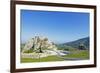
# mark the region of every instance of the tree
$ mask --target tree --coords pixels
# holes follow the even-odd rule
[[[43,53],[42,49],[42,45],[43,41],[41,39],[39,49],[40,54],[41,53]]]
[[[86,50],[86,49],[84,45],[85,44],[80,44],[78,48],[80,50]]]

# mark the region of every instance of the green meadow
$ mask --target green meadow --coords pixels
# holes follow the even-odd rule
[[[62,56],[64,58],[58,57],[60,56],[50,56],[36,59],[28,58],[21,58],[21,63],[25,63],[34,62],[44,62],[57,61],[65,61],[63,58],[67,59],[68,58],[78,58],[83,60],[88,59],[89,59],[89,51],[87,50],[78,50],[76,51],[72,51],[71,54],[66,55]],[[65,60],[68,61],[70,60]],[[74,60],[73,59],[73,61],[74,61]]]

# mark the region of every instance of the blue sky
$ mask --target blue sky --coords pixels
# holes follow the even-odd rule
[[[88,37],[89,35],[89,13],[84,13],[80,12],[82,13],[76,12],[64,12],[48,11],[43,11],[27,10],[21,10],[21,38],[22,42],[25,42],[36,35],[44,36],[46,37],[50,40],[56,43],[62,43],[76,40],[81,38]]]

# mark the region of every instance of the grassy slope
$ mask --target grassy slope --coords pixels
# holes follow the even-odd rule
[[[85,59],[89,59],[89,51],[87,50],[78,50],[76,51],[75,51],[70,54],[64,56],[64,57],[69,58],[76,58]]]
[[[63,61],[63,59],[59,58],[56,56],[50,56],[46,57],[38,59],[26,58],[22,58],[21,61],[22,63],[33,62],[42,62],[55,61]]]
[[[56,61],[64,61],[64,60],[56,56],[49,56],[47,57],[42,58],[38,59],[26,58],[21,58],[21,62],[23,63],[32,62],[43,62]],[[66,55],[63,57],[68,58],[78,58],[85,59],[89,59],[89,54],[88,50],[78,50],[76,51],[72,51],[71,54]]]

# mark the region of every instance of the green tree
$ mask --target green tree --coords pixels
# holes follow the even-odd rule
[[[80,44],[78,48],[80,50],[86,50],[86,49],[84,45],[85,44]]]

